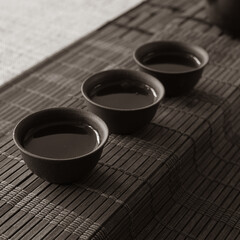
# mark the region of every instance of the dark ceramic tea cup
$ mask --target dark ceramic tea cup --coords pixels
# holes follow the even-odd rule
[[[80,180],[88,175],[97,163],[101,155],[104,145],[108,138],[108,129],[105,123],[98,117],[92,113],[79,110],[63,108],[51,108],[30,114],[19,122],[16,126],[13,133],[13,138],[22,155],[23,159],[31,171],[43,179],[53,183],[68,183]]]
[[[117,70],[110,70],[97,73],[86,80],[84,82],[81,89],[87,105],[89,109],[104,120],[107,124],[111,133],[128,134],[137,130],[151,121],[155,114],[159,105],[160,100],[164,97],[164,88],[160,82],[149,74],[137,71],[119,69]]]
[[[196,85],[200,78],[202,74],[204,68],[208,62],[209,58],[207,52],[203,49],[201,47],[181,42],[169,41],[158,41],[144,44],[137,48],[134,52],[133,57],[135,61],[141,70],[150,74],[155,77],[161,81],[165,88],[167,98],[168,97],[172,97],[187,93],[189,91]]]

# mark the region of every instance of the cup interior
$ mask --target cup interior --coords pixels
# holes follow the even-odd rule
[[[167,55],[175,57],[174,55],[178,54],[178,56],[183,56],[187,54],[193,56],[196,60],[197,64],[195,65],[193,69],[181,71],[182,72],[188,72],[197,70],[203,68],[207,63],[209,59],[207,52],[199,46],[188,44],[182,42],[166,41],[160,41],[158,42],[153,42],[147,43],[141,46],[135,50],[134,55],[134,59],[141,67],[151,71],[159,72],[163,72],[170,73],[171,75],[171,71],[165,70],[158,70],[147,65],[146,62],[154,58],[155,57],[163,55]],[[177,73],[177,71],[173,72],[172,73]]]
[[[79,123],[88,125],[92,128],[98,133],[99,137],[99,144],[91,151],[81,156],[90,154],[100,148],[106,141],[108,137],[108,129],[105,123],[98,117],[96,115],[89,112],[81,111],[73,109],[63,108],[51,108],[53,109],[48,109],[37,112],[30,115],[25,118],[19,122],[14,130],[14,135],[13,133],[14,140],[19,149],[25,153],[32,156],[45,159],[46,161],[49,157],[42,156],[40,154],[35,154],[27,150],[24,146],[24,142],[26,137],[30,136],[40,128],[44,126],[53,126],[60,123],[63,124],[67,124],[71,126],[75,126]],[[82,157],[80,156],[73,157],[68,157],[69,159]],[[67,160],[68,158],[61,158],[61,160]],[[55,158],[50,157],[53,161]],[[60,159],[58,158],[56,160]]]
[[[114,108],[116,107],[109,107],[103,103],[99,103],[95,101],[93,97],[100,88],[107,86],[119,87],[130,86],[134,89],[134,88],[139,89],[143,89],[147,86],[151,88],[154,92],[154,99],[152,103],[148,103],[144,104],[146,106],[138,107],[135,109],[148,107],[152,105],[161,100],[164,94],[164,89],[161,83],[156,79],[148,74],[141,72],[129,70],[111,70],[102,72],[96,74],[87,79],[82,85],[82,92],[84,97],[90,102],[95,105],[103,107],[103,108],[119,110],[127,110],[120,107]]]

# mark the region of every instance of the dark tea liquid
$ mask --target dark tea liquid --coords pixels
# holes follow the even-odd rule
[[[199,67],[201,63],[200,62],[198,58],[190,54],[184,53],[163,53],[158,55],[154,55],[144,60],[144,64],[149,67],[159,71],[176,73],[179,72],[184,72],[186,71],[193,70]]]
[[[59,124],[52,125],[46,126],[40,128],[27,136],[24,142],[24,148],[28,151],[34,154],[45,157],[62,159],[66,158],[70,158],[83,155],[91,151],[97,147],[99,143],[99,136],[96,130],[91,127],[87,125],[81,125]]]
[[[90,97],[93,101],[101,105],[109,107],[121,109],[125,109],[140,108],[151,104],[155,101],[156,97],[156,93],[152,88],[147,85],[143,84],[139,85],[139,83],[129,83],[129,81],[123,81],[125,80],[114,83],[108,83],[105,85],[100,85],[94,88]]]

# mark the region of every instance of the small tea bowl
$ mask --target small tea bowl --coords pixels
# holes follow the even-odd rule
[[[96,165],[101,155],[104,145],[108,138],[109,133],[106,124],[98,117],[92,113],[80,110],[67,108],[49,108],[29,115],[20,121],[16,126],[13,133],[13,138],[16,145],[18,147],[25,162],[31,171],[43,179],[53,183],[69,183],[80,180],[87,176]]]
[[[97,73],[87,79],[83,82],[81,90],[86,102],[88,109],[103,119],[107,123],[110,133],[125,134],[129,134],[138,130],[151,121],[155,114],[161,100],[164,96],[164,87],[157,79],[150,75],[142,72],[122,69],[117,69],[113,70],[110,70]]]
[[[141,70],[150,74],[155,77],[161,81],[165,88],[167,98],[181,95],[186,93],[193,89],[201,77],[204,68],[208,62],[209,58],[208,53],[202,48],[198,46],[181,42],[171,41],[158,41],[144,44],[139,47],[134,51],[133,56],[135,61]]]

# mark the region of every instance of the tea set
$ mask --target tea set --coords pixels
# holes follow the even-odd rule
[[[186,93],[193,89],[201,77],[204,68],[208,62],[209,58],[207,52],[198,46],[181,42],[169,41],[160,41],[156,42],[150,42],[142,45],[134,51],[133,57],[140,70],[116,69],[99,72],[91,76],[82,83],[81,91],[89,111],[59,107],[46,109],[29,115],[20,121],[16,126],[13,133],[13,138],[16,145],[19,149],[25,162],[31,171],[48,182],[63,184],[78,181],[87,177],[96,165],[101,156],[103,148],[107,141],[110,133],[117,134],[130,134],[139,130],[150,122],[154,116],[159,106],[160,102],[164,97],[175,97]]]

